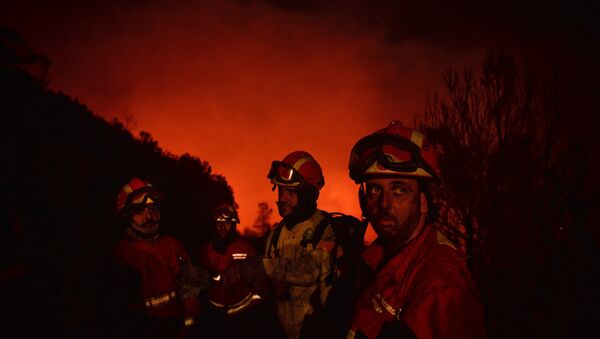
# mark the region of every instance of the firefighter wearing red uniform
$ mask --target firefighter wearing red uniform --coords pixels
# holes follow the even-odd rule
[[[237,213],[231,204],[222,204],[217,208],[213,219],[215,223],[214,234],[211,241],[202,247],[199,256],[199,260],[202,266],[207,269],[216,280],[211,286],[208,291],[208,300],[210,305],[225,314],[231,316],[245,310],[262,298],[257,294],[253,293],[250,285],[242,282],[232,286],[225,286],[220,280],[220,274],[235,263],[255,256],[255,250],[248,241],[237,237],[236,226],[239,221]]]
[[[443,338],[481,338],[485,336],[481,303],[470,273],[453,245],[431,225],[435,217],[434,206],[431,202],[430,186],[440,183],[440,178],[435,151],[421,133],[394,121],[387,127],[361,139],[352,149],[349,166],[351,178],[360,185],[359,194],[364,217],[368,219],[379,237],[363,253],[364,262],[375,274],[357,300],[352,325],[347,338],[388,338],[392,337]]]
[[[114,303],[126,309],[106,311],[123,315],[127,322],[118,324],[122,328],[112,329],[117,333],[108,333],[109,336],[125,336],[163,338],[173,338],[183,336],[187,329],[193,325],[198,311],[197,299],[181,293],[178,280],[182,264],[191,261],[181,242],[172,237],[161,234],[159,205],[162,200],[162,194],[148,182],[135,178],[122,188],[117,197],[117,214],[127,222],[126,236],[113,247],[111,252],[116,260],[116,270],[121,272],[117,282],[113,282],[113,291],[107,291],[125,297],[127,301],[120,300]],[[125,295],[121,289],[127,290],[130,295]]]
[[[213,281],[207,292],[207,302],[201,309],[201,325],[197,328],[198,336],[209,338],[264,338],[273,337],[277,329],[273,327],[273,316],[269,317],[270,308],[263,303],[263,297],[257,292],[262,288],[240,280],[233,284],[225,285],[221,276],[225,271],[235,265],[255,257],[255,250],[249,242],[239,237],[237,233],[237,226],[239,219],[237,212],[231,204],[225,203],[217,207],[213,216],[214,225],[211,241],[201,247],[198,257],[201,265],[211,273]]]

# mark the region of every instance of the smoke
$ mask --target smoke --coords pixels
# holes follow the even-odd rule
[[[379,6],[357,1],[345,4],[289,1],[210,1],[194,2],[131,1],[103,5],[75,4],[45,7],[34,12],[25,5],[15,5],[10,15],[0,16],[0,20],[23,34],[30,44],[54,60],[49,76],[52,87],[77,98],[94,112],[108,119],[115,117],[133,120],[134,132],[149,131],[165,150],[176,154],[189,153],[210,162],[215,172],[223,174],[233,187],[243,226],[250,225],[257,213],[259,202],[266,201],[273,207],[276,196],[266,178],[270,163],[295,150],[306,150],[315,156],[324,170],[326,182],[319,201],[319,208],[359,215],[356,188],[347,175],[347,163],[350,149],[359,138],[398,118],[408,125],[422,111],[426,92],[438,90],[444,68],[479,60],[488,45],[468,42],[479,37],[467,25],[432,5],[418,8],[392,1]],[[454,11],[470,8],[467,14],[480,9],[459,5]],[[470,33],[459,37],[451,33]]]

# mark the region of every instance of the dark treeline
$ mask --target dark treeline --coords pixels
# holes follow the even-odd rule
[[[31,50],[15,32],[0,29],[0,142],[2,149],[0,172],[0,187],[2,272],[1,283],[4,312],[3,324],[27,337],[94,337],[96,322],[95,305],[98,270],[109,247],[123,235],[124,229],[114,215],[116,195],[121,186],[134,176],[150,181],[164,193],[166,199],[161,222],[166,232],[182,240],[190,252],[208,237],[209,213],[220,202],[233,202],[233,192],[223,177],[211,174],[210,164],[189,155],[175,156],[162,150],[147,132],[136,138],[118,121],[108,122],[93,114],[82,104],[62,93],[57,93],[47,88],[46,73],[51,61]]]
[[[587,337],[599,330],[595,309],[600,302],[600,271],[598,247],[600,243],[600,226],[598,222],[599,182],[597,172],[599,143],[597,136],[599,99],[593,89],[598,81],[584,82],[581,74],[555,66],[548,69],[528,62],[520,62],[503,53],[491,53],[479,67],[470,66],[448,70],[444,76],[445,90],[431,97],[425,114],[418,122],[439,147],[444,186],[438,197],[442,204],[440,225],[464,250],[470,267],[478,281],[485,307],[489,337]]]

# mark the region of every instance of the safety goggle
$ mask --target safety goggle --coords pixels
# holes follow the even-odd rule
[[[383,134],[372,134],[362,139],[352,148],[349,166],[350,175],[353,180],[358,180],[376,162],[380,166],[390,171],[404,173],[414,173],[418,168],[422,168],[431,173],[435,173],[430,167],[422,158],[420,154],[420,148],[410,141],[404,138],[396,136]]]
[[[304,179],[300,173],[290,165],[284,162],[278,161],[273,161],[269,172],[267,178],[271,180],[271,182],[278,185],[291,186],[297,186],[304,182]]]
[[[135,214],[140,213],[147,209],[148,211],[153,212],[159,212],[159,205],[156,203],[151,202],[153,203],[146,203],[134,204],[130,205],[130,211]]]
[[[228,211],[225,211],[215,216],[214,220],[217,222],[228,222],[237,223],[239,222],[235,215],[232,213]]]
[[[132,211],[142,212],[147,206],[151,209],[158,209],[160,203],[163,199],[161,194],[156,191],[149,188],[143,188],[131,194],[128,198],[126,204]]]

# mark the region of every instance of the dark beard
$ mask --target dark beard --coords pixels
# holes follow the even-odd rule
[[[152,240],[158,237],[160,233],[161,229],[159,224],[155,232],[147,233],[142,232],[138,231],[132,227],[128,227],[131,233],[132,234],[141,239],[146,240]]]
[[[225,237],[220,236],[216,231],[215,231],[212,237],[211,241],[213,249],[214,250],[218,253],[223,254],[225,253],[229,245],[235,240],[236,234],[236,230],[233,226]]]
[[[286,226],[289,229],[293,228],[295,225],[308,219],[313,215],[316,210],[317,206],[317,201],[319,193],[317,189],[311,186],[302,188],[297,191],[298,195],[298,205],[293,209],[291,213],[283,218],[283,220]],[[278,203],[278,209],[279,207],[279,201]]]
[[[413,207],[410,211],[408,218],[399,225],[395,225],[396,229],[401,230],[396,237],[393,238],[379,237],[381,242],[386,250],[386,256],[394,255],[406,245],[411,236],[418,226],[421,215],[420,199],[416,198]],[[376,218],[384,217],[389,215],[388,211],[383,211],[378,213]]]

